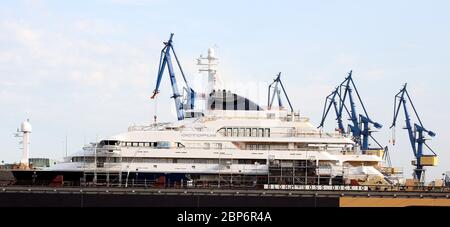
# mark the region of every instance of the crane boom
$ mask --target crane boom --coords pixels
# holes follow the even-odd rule
[[[426,139],[424,133],[427,133],[430,137],[434,137],[436,134],[432,131],[425,129],[422,123],[410,96],[407,90],[407,84],[405,83],[402,89],[395,95],[394,102],[394,112],[392,124],[390,127],[391,128],[395,127],[401,107],[403,107],[405,118],[406,127],[408,134],[409,139],[412,150],[415,157],[415,161],[414,178],[422,182],[425,169],[422,167],[427,166],[433,166],[436,164],[434,160],[437,156],[435,152],[425,143]],[[433,158],[431,162],[424,163],[425,160],[421,159],[426,156],[423,152],[423,147],[424,145],[429,148],[434,155],[430,156],[426,155],[430,158]],[[408,101],[411,106],[414,112],[415,116],[420,124],[414,123],[414,126],[411,121],[411,117],[407,107]]]
[[[184,109],[193,109],[195,100],[195,91],[189,86],[187,81],[183,70],[173,47],[172,41],[174,33],[171,33],[169,40],[166,42],[164,42],[164,47],[161,51],[160,60],[157,77],[156,86],[150,99],[154,99],[159,92],[159,89],[164,71],[167,66],[169,72],[169,76],[172,88],[172,94],[171,98],[175,99],[174,100],[178,120],[182,120],[185,118],[184,113]],[[182,96],[179,91],[171,57],[171,53],[173,53],[178,67],[180,71],[185,83],[185,87],[182,88],[186,92],[187,96],[185,103],[183,103]]]
[[[350,71],[345,79],[331,94],[327,96],[325,101],[322,118],[319,127],[323,127],[327,116],[332,106],[334,107],[339,130],[341,133],[346,134],[351,133],[355,142],[360,145],[362,151],[364,152],[369,149],[369,138],[373,138],[371,135],[370,125],[372,125],[376,128],[381,128],[382,125],[370,119],[362,99],[352,78],[352,71]],[[342,118],[345,113],[349,116],[348,120],[352,123],[348,125],[350,131],[346,131],[344,127]],[[357,99],[365,114],[357,114],[355,98],[353,93],[356,93]],[[349,109],[346,104],[347,98],[349,103]]]
[[[283,92],[289,105],[290,111],[293,112],[293,108],[290,101],[286,91],[283,85],[280,76],[281,78],[281,73],[280,71],[277,75],[276,79],[269,85],[268,90],[268,109],[271,109],[275,96],[277,96],[278,102],[279,107],[282,108],[283,106],[281,98],[281,91],[278,86],[280,85]],[[273,85],[273,92],[271,96],[271,89]]]
[[[331,94],[326,97],[323,112],[322,119],[318,128],[323,127],[326,119],[326,117],[332,106],[334,107],[335,113],[337,117],[336,118],[336,119],[338,123],[338,128],[341,133],[345,133],[345,128],[344,128],[342,119],[339,114],[339,108],[336,100],[336,96],[339,96],[339,87],[337,87]]]

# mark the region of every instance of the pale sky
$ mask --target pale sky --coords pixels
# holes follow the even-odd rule
[[[265,88],[280,70],[283,74],[282,78],[295,109],[317,126],[321,117],[324,98],[343,80],[349,70],[353,70],[355,80],[371,117],[385,126],[379,132],[372,134],[384,145],[389,145],[393,165],[404,167],[405,176],[410,177],[412,170],[410,163],[413,156],[405,130],[400,127],[404,125],[403,114],[398,121],[396,147],[389,144],[394,95],[399,91],[403,83],[408,82],[410,93],[426,128],[436,132],[437,136],[427,143],[441,156],[439,166],[428,168],[427,181],[439,178],[444,171],[450,170],[450,131],[449,115],[450,55],[450,1],[224,1],[96,0],[83,1],[7,0],[2,2],[0,9],[0,135],[2,143],[0,159],[6,162],[18,162],[21,155],[17,139],[12,136],[23,120],[29,117],[33,127],[31,142],[31,157],[49,157],[60,160],[65,152],[65,137],[68,136],[68,154],[77,151],[86,143],[126,131],[130,124],[147,124],[152,121],[156,105],[159,119],[167,121],[176,120],[167,74],[163,79],[161,93],[156,104],[149,99],[155,85],[160,49],[171,32],[175,33],[174,44],[188,78],[196,86],[201,86],[202,78],[197,72],[195,57],[206,53],[208,47],[216,46],[220,60],[219,72],[227,86],[265,105],[266,93]],[[331,115],[326,127],[331,130],[336,126]]]

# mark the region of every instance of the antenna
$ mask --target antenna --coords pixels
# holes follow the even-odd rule
[[[65,141],[65,157],[67,157],[68,153],[67,155],[67,151],[68,149],[67,150],[68,146],[68,137],[66,132]]]
[[[22,157],[20,161],[19,168],[28,169],[29,169],[29,156],[30,136],[32,129],[32,127],[29,121],[29,119],[27,119],[27,120],[21,123],[20,129],[17,129],[16,133],[14,133],[14,137],[22,138],[22,140],[18,142],[23,146],[20,148],[22,151]]]
[[[200,66],[199,72],[207,72],[208,74],[208,85],[206,90],[206,94],[208,94],[215,90],[219,89],[222,85],[221,82],[222,84],[221,78],[217,76],[217,72],[218,58],[216,57],[216,53],[215,48],[209,48],[208,50],[208,54],[205,58],[202,54],[198,59],[197,57],[197,65]],[[217,45],[214,46],[217,47]]]

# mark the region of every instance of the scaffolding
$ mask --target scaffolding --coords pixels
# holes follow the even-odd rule
[[[267,180],[265,183],[269,184],[290,185],[322,185],[341,184],[343,183],[342,176],[333,176],[332,171],[332,167],[329,165],[319,164],[318,160],[310,159],[308,160],[269,160],[268,173]]]

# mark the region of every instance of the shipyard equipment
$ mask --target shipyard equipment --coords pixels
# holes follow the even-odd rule
[[[293,112],[293,108],[290,101],[288,96],[286,92],[282,82],[280,78],[281,76],[281,72],[279,72],[273,82],[269,85],[268,90],[268,109],[270,110],[272,107],[274,100],[275,96],[277,96],[278,104],[280,109],[284,108],[281,98],[281,91],[282,91],[285,96],[287,101],[289,105],[290,111]],[[282,90],[281,90],[280,91],[280,85]]]
[[[29,121],[29,119],[27,119],[27,120],[21,123],[20,129],[17,129],[17,132],[15,133],[15,137],[23,138],[21,142],[20,140],[20,144],[22,144],[22,157],[20,163],[16,166],[13,168],[24,169],[29,169],[30,164],[29,161],[29,156],[30,138],[32,130],[32,127]]]
[[[369,150],[374,150],[369,147],[369,137],[380,147],[375,150],[383,150],[383,148],[372,135],[371,125],[378,129],[382,128],[382,125],[372,120],[369,116],[359,93],[352,78],[352,71],[350,71],[345,79],[331,94],[327,96],[325,101],[321,123],[318,128],[323,127],[327,116],[332,106],[337,117],[336,118],[339,132],[343,134],[351,134],[355,142],[359,145],[362,152],[364,154]],[[361,108],[362,108],[364,114],[357,114],[355,100],[353,92],[355,92]],[[343,118],[346,113],[349,121],[348,130],[344,128]],[[384,151],[383,151],[383,157],[388,154]]]
[[[420,182],[424,182],[424,173],[425,171],[424,166],[437,166],[437,154],[424,142],[427,140],[426,135],[433,137],[436,135],[434,132],[425,128],[418,114],[414,105],[406,88],[408,84],[405,84],[401,90],[396,94],[394,102],[394,111],[393,120],[391,128],[395,127],[401,107],[403,107],[405,118],[406,127],[403,129],[407,129],[410,143],[415,158],[411,164],[415,166],[414,173],[414,178]],[[419,123],[412,124],[410,115],[408,111],[408,102],[413,110],[416,117]],[[425,146],[431,151],[432,155],[425,155],[423,147]],[[395,138],[392,143],[395,144]]]
[[[164,43],[164,47],[161,51],[160,60],[157,78],[156,87],[151,98],[154,99],[159,92],[160,83],[165,69],[167,64],[173,94],[172,97],[174,99],[177,115],[178,120],[183,120],[185,117],[186,111],[193,110],[195,101],[196,93],[189,85],[187,81],[184,73],[176,54],[173,46],[172,39],[174,34],[172,33],[168,41]],[[179,91],[175,74],[172,61],[171,52],[175,58],[177,65],[185,83],[183,89],[185,99]]]
[[[444,186],[449,187],[450,187],[450,171],[446,171],[448,172],[444,173]]]

